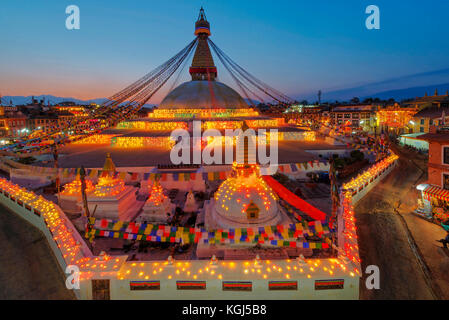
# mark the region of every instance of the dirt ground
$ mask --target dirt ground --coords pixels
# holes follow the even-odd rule
[[[62,273],[44,235],[34,227],[24,220],[12,213],[4,207],[0,206],[0,300],[19,299],[23,300],[34,299],[44,300],[61,299],[75,299],[74,293],[66,289]]]
[[[380,269],[380,290],[370,290],[366,289],[364,276],[361,283],[360,299],[449,299],[449,282],[447,271],[448,257],[443,257],[436,241],[444,236],[444,230],[440,227],[415,216],[412,212],[415,206],[418,195],[416,185],[426,180],[426,160],[410,151],[396,149],[396,153],[400,156],[398,165],[391,174],[358,203],[355,209],[357,222],[360,252],[363,271],[369,265],[377,265]]]

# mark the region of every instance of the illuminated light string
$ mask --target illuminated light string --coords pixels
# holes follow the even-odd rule
[[[81,195],[81,180],[77,179],[73,181],[65,185],[64,184],[64,189],[60,194],[64,196],[77,196]],[[86,187],[86,193],[89,193],[95,190],[95,188],[91,180],[85,179]]]
[[[180,122],[166,121],[162,122],[138,121],[122,121],[117,125],[117,129],[136,129],[150,131],[171,131],[177,129],[181,129],[188,130],[188,124],[185,122]]]
[[[103,177],[100,177],[98,183],[95,187],[95,189],[93,193],[94,196],[99,197],[104,197],[113,196],[117,195],[121,193],[125,190],[125,184],[123,180],[112,176],[107,175]]]
[[[326,263],[319,259],[309,259],[299,266],[298,261],[294,259],[287,259],[282,266],[278,265],[275,261],[268,260],[260,261],[245,261],[241,262],[227,261],[220,261],[215,264],[210,262],[201,267],[194,268],[191,262],[175,262],[171,264],[167,261],[163,262],[138,262],[128,263],[121,268],[117,275],[119,280],[132,279],[161,279],[162,274],[169,279],[177,278],[184,279],[212,278],[223,279],[223,272],[231,272],[236,276],[240,276],[244,277],[248,275],[256,279],[264,279],[278,277],[289,279],[297,275],[305,276],[310,279],[314,273],[323,272],[331,276],[338,272],[343,272],[347,274],[351,277],[355,277],[356,273],[345,264],[338,259],[326,259]]]
[[[162,186],[158,183],[157,182],[152,185],[152,186],[149,198],[148,197],[147,203],[151,204],[155,206],[159,206],[163,204],[169,198],[163,193],[163,189]]]
[[[224,210],[228,211],[230,202],[235,205],[234,201],[236,201],[240,208],[241,213],[245,213],[249,204],[251,199],[260,198],[264,207],[267,211],[271,209],[272,204],[277,202],[278,198],[270,187],[266,183],[262,177],[258,174],[260,170],[257,165],[249,165],[249,168],[233,163],[233,172],[235,172],[235,176],[230,177],[224,181],[215,194],[214,198],[218,206],[221,206]],[[234,200],[234,194],[239,194],[242,196]]]
[[[188,130],[188,123],[180,121],[122,121],[117,125],[117,129],[134,129],[143,130],[151,132],[164,131],[172,131],[176,129],[181,129]],[[201,126],[202,130],[215,129],[219,130],[230,129],[240,129],[243,124],[244,120],[218,120],[216,121],[202,121]],[[245,120],[250,128],[276,128],[285,125],[284,118],[275,118],[273,119],[249,119]]]
[[[378,162],[372,166],[366,171],[351,180],[350,182],[343,184],[343,189],[348,189],[359,190],[359,188],[364,187],[367,183],[371,182],[372,179],[385,170],[400,157],[396,156],[398,155],[393,154],[388,157]]]
[[[73,142],[73,144],[78,145],[85,145],[106,144],[110,144],[112,138],[116,137],[116,135],[108,134],[95,134],[90,136]]]
[[[242,117],[246,117],[259,116],[258,112],[251,108],[227,109],[201,109],[190,108],[186,109],[157,109],[147,115],[149,118],[162,119],[170,119],[183,118],[190,119],[194,117],[203,119],[212,118],[223,118]]]
[[[67,226],[67,221],[62,218],[60,209],[58,209],[54,203],[45,199],[41,196],[39,196],[32,192],[18,186],[0,177],[0,188],[12,197],[30,207],[35,213],[38,212],[43,218],[45,223],[49,230],[61,253],[67,264],[72,264],[79,265],[84,262],[93,260],[94,261],[100,261],[98,265],[105,265],[103,264],[111,258],[106,255],[102,259],[85,256],[81,249],[81,244],[77,241],[73,235],[73,233],[77,231]],[[117,271],[118,266],[114,267]]]

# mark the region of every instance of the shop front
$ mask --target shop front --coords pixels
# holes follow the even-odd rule
[[[421,191],[421,197],[418,201],[418,207],[415,211],[415,213],[442,226],[446,229],[447,226],[449,226],[449,190],[444,189],[439,187],[426,184],[421,184],[417,186],[417,190]]]

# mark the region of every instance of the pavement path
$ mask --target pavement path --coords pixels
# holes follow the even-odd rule
[[[37,299],[41,300],[60,299],[75,299],[75,295],[70,291],[66,289],[63,279],[64,276],[44,236],[39,230],[4,207],[0,205],[0,300],[11,299]]]
[[[397,167],[387,177],[356,205],[355,210],[357,222],[360,252],[363,271],[369,265],[377,265],[380,269],[380,290],[367,290],[365,284],[366,275],[362,278],[360,295],[360,299],[449,299],[444,293],[449,287],[447,272],[443,272],[449,258],[441,256],[436,239],[440,239],[444,233],[441,227],[428,222],[412,214],[417,198],[416,185],[426,179],[425,160],[401,150],[395,150],[400,157]]]

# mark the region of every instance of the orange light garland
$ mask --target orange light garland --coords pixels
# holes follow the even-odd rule
[[[195,117],[198,118],[219,118],[242,117],[246,117],[257,116],[260,114],[252,108],[230,109],[190,109],[157,109],[147,115],[149,118],[160,119],[171,119],[182,118],[187,119]]]
[[[64,186],[64,190],[59,194],[67,196],[81,195],[81,181],[78,179],[75,180],[69,183]],[[86,193],[88,193],[92,192],[95,188],[91,180],[85,179],[86,187]]]
[[[109,176],[104,176],[106,177],[100,177],[98,183],[95,187],[94,194],[94,196],[99,197],[103,197],[114,196],[120,194],[125,188],[125,184],[123,180]]]
[[[233,175],[227,179],[221,184],[214,197],[217,205],[220,206],[227,211],[229,210],[229,201],[236,201],[241,209],[241,213],[245,213],[247,208],[253,199],[256,198],[260,198],[265,209],[269,210],[273,203],[275,203],[278,199],[274,192],[266,183],[259,173],[260,169],[257,165],[240,165],[234,162],[233,167]],[[242,195],[242,197],[235,200],[233,196],[235,193]]]
[[[371,167],[366,171],[364,173],[360,174],[354,179],[347,183],[343,184],[343,189],[350,189],[357,190],[365,185],[370,182],[371,179],[377,175],[386,168],[392,163],[398,159],[398,155],[393,154],[392,155],[380,161]]]

